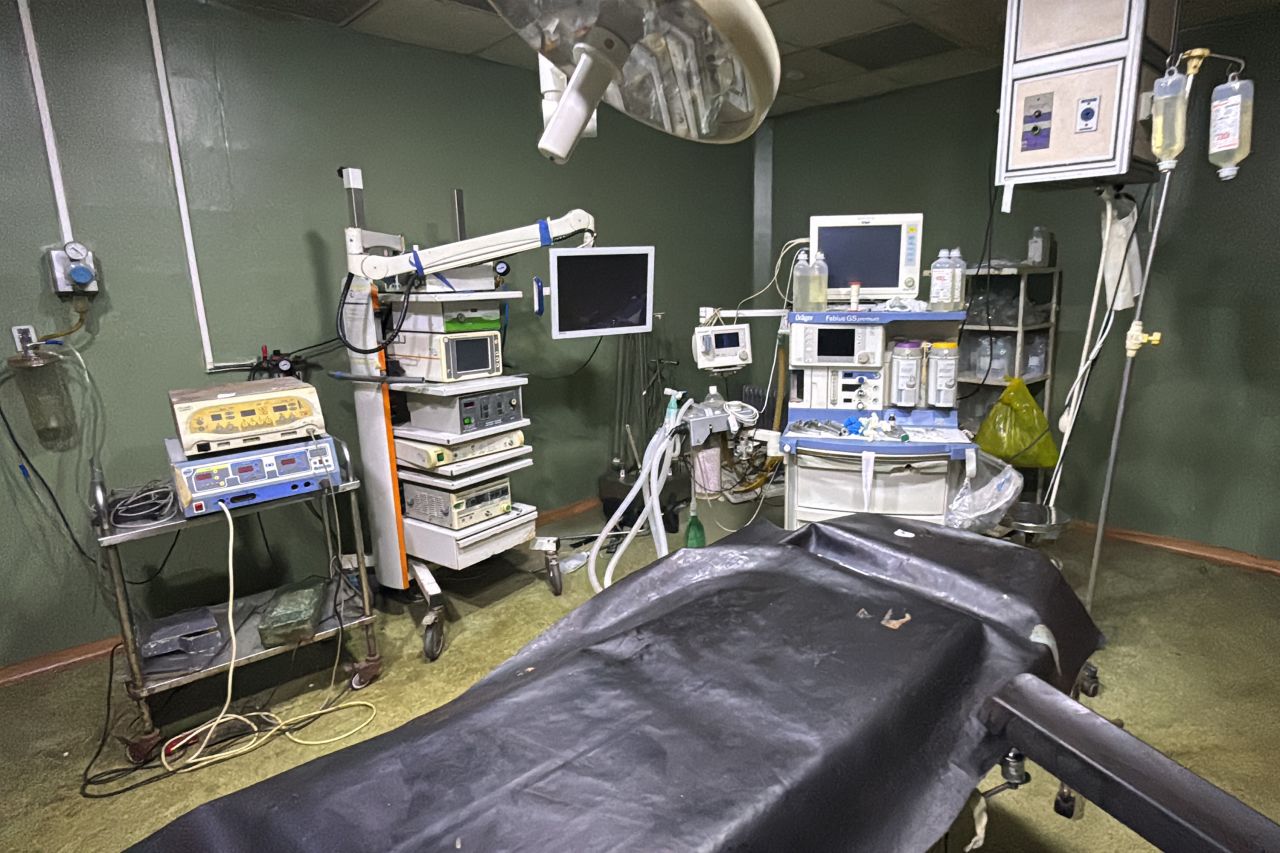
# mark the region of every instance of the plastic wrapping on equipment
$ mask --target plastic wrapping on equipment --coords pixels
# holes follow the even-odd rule
[[[258,626],[259,637],[264,648],[304,642],[314,636],[321,620],[321,614],[327,593],[327,585],[322,579],[312,582],[303,582],[277,595],[263,613]]]
[[[861,514],[789,533],[761,521],[709,548],[677,551],[587,601],[455,700],[392,731],[332,753],[192,810],[138,845],[137,850],[550,851],[923,851],[949,828],[978,782],[1011,746],[982,723],[987,700],[1014,676],[1030,672],[1066,691],[1101,637],[1068,585],[1046,557],[1026,548],[926,523]],[[1055,638],[1059,663],[1039,637],[1047,631]]]
[[[1014,467],[986,453],[978,452],[976,456],[975,475],[965,479],[950,502],[944,520],[948,527],[980,533],[988,531],[997,526],[1011,506],[1018,500],[1023,484],[1023,477]]]
[[[1059,451],[1050,430],[1046,416],[1021,379],[1012,379],[985,418],[975,438],[977,445],[984,451],[1018,467],[1051,468],[1057,463]]]

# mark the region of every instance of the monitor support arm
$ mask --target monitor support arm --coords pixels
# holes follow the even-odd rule
[[[348,273],[371,281],[412,273],[420,276],[493,261],[518,253],[551,245],[579,234],[586,234],[583,245],[592,245],[595,234],[595,219],[584,210],[575,209],[558,218],[540,220],[534,224],[426,249],[405,249],[403,237],[365,230],[364,223],[362,174],[359,169],[343,168],[338,171],[348,192],[351,226],[345,230]],[[390,255],[370,254],[371,250],[391,251]]]

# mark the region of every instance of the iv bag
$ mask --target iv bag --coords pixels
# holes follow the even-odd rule
[[[1135,239],[1130,246],[1130,238],[1139,221],[1138,209],[1135,204],[1125,216],[1112,218],[1108,234],[1105,213],[1103,217],[1103,240],[1107,248],[1103,271],[1107,297],[1106,304],[1117,310],[1125,310],[1133,307],[1142,287],[1142,272],[1139,246]]]

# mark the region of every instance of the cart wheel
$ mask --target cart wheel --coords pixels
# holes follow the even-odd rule
[[[423,633],[423,652],[428,661],[434,661],[438,659],[444,650],[444,626],[442,618],[438,618],[424,626]]]
[[[547,571],[547,581],[554,596],[560,596],[563,591],[563,577],[558,560],[548,562]]]
[[[162,739],[160,731],[156,730],[126,741],[125,746],[126,756],[131,763],[139,766],[145,763],[151,754]]]
[[[1081,670],[1079,687],[1082,694],[1091,698],[1098,696],[1100,691],[1100,684],[1097,667],[1091,663],[1086,662]]]
[[[1080,812],[1080,802],[1073,792],[1059,791],[1054,800],[1054,811],[1059,815],[1068,819],[1074,819]]]

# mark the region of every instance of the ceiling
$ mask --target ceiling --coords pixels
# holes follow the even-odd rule
[[[758,0],[773,30],[782,56],[782,79],[772,115],[864,98],[998,67],[1000,63],[1006,0]],[[467,55],[536,71],[536,56],[491,9],[486,0],[230,0],[237,6],[317,20],[371,35]],[[1280,7],[1280,0],[1183,0],[1184,27]]]

